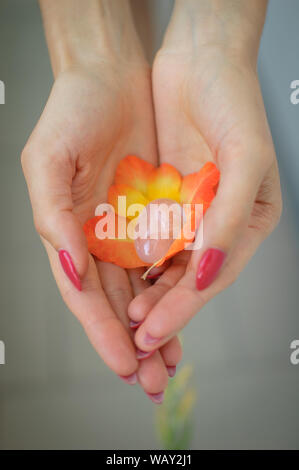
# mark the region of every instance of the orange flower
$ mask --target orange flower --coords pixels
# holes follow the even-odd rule
[[[214,163],[208,162],[198,172],[182,177],[178,171],[170,164],[164,163],[158,168],[136,156],[130,155],[121,160],[117,167],[114,183],[108,190],[108,203],[112,205],[115,211],[112,216],[116,234],[118,232],[120,222],[125,235],[121,238],[117,237],[110,237],[99,239],[96,235],[96,226],[107,214],[96,216],[86,222],[84,228],[87,239],[89,252],[102,261],[114,263],[124,268],[133,268],[145,266],[150,266],[149,270],[154,266],[161,266],[165,261],[184,249],[186,245],[195,239],[186,239],[182,229],[181,237],[174,240],[164,257],[151,266],[138,257],[133,239],[128,237],[126,230],[132,219],[137,221],[137,217],[128,215],[125,208],[133,204],[141,204],[142,208],[154,200],[164,198],[170,199],[179,204],[190,204],[191,209],[188,222],[194,227],[194,204],[203,204],[203,214],[207,210],[215,195],[220,175],[218,170]],[[118,196],[126,196],[126,207],[118,204]]]

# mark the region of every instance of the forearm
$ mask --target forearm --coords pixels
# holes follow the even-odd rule
[[[208,46],[217,47],[250,57],[251,59],[256,60],[261,35],[265,19],[268,0],[176,0],[172,16],[164,41],[164,47],[171,47],[175,50],[181,50],[183,53],[187,48],[191,48],[195,53],[203,47]]]
[[[117,58],[121,60],[143,60],[143,53],[135,29],[128,0],[39,0],[54,75],[77,64],[87,65],[96,63],[100,60],[112,60]]]

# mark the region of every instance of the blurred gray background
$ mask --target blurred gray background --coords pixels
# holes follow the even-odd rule
[[[63,448],[134,449],[159,447],[153,424],[153,405],[138,388],[125,385],[105,367],[90,345],[80,326],[63,304],[51,275],[46,255],[33,228],[31,210],[20,165],[20,153],[46,102],[52,83],[52,76],[37,3],[33,0],[0,0],[0,78],[6,84],[6,105],[0,105],[1,199],[1,285],[0,338],[6,344],[6,365],[0,365],[0,449],[59,449]],[[284,200],[284,213],[279,227],[263,245],[237,282],[207,305],[186,329],[184,335],[184,362],[194,364],[194,380],[198,395],[195,411],[195,432],[192,446],[196,449],[299,448],[299,366],[290,365],[290,342],[299,338],[299,250],[298,246],[299,210],[299,107],[290,103],[290,82],[299,78],[298,40],[299,0],[271,0],[260,52],[259,70],[266,107],[279,160]],[[172,1],[150,0],[150,21],[157,21],[157,34],[153,39],[157,46],[169,17]]]

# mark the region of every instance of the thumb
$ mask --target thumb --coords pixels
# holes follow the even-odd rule
[[[248,225],[248,222],[256,196],[257,192],[262,180],[263,175],[263,171],[259,165],[254,165],[250,162],[246,163],[243,158],[242,163],[234,161],[232,164],[228,163],[221,169],[221,176],[217,194],[206,214],[202,223],[202,230],[199,234],[202,238],[202,245],[200,250],[193,252],[191,260],[191,271],[196,272],[196,286],[198,290],[202,290],[206,288],[213,282],[225,261]],[[228,279],[228,283],[232,282]]]
[[[75,167],[70,158],[63,155],[57,155],[45,154],[42,148],[38,150],[28,146],[22,153],[22,165],[28,188],[33,211],[34,222],[37,232],[56,249],[63,269],[76,288],[81,291],[81,279],[86,272],[88,267],[88,253],[86,239],[80,221],[73,212],[73,204],[71,186]]]

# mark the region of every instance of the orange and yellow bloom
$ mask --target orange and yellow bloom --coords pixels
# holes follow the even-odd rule
[[[126,228],[133,218],[126,210],[119,206],[118,201],[119,196],[126,196],[126,208],[134,204],[139,204],[143,207],[158,199],[169,199],[181,205],[190,203],[192,217],[192,208],[196,204],[202,204],[203,214],[207,210],[215,196],[220,176],[219,171],[213,162],[208,162],[197,172],[183,177],[172,165],[164,163],[157,168],[153,165],[134,155],[129,155],[120,161],[116,170],[114,183],[108,190],[108,203],[112,205],[115,211],[115,228],[117,233],[120,220],[125,223]],[[122,238],[116,237],[99,239],[96,235],[96,226],[104,215],[94,217],[85,223],[84,228],[87,239],[89,252],[102,261],[113,263],[124,268],[133,268],[145,266],[151,266],[139,258],[135,248],[134,240],[127,235]],[[182,237],[174,239],[166,254],[153,265],[161,266],[165,261],[184,249],[186,244],[194,241],[185,239],[182,231]]]

